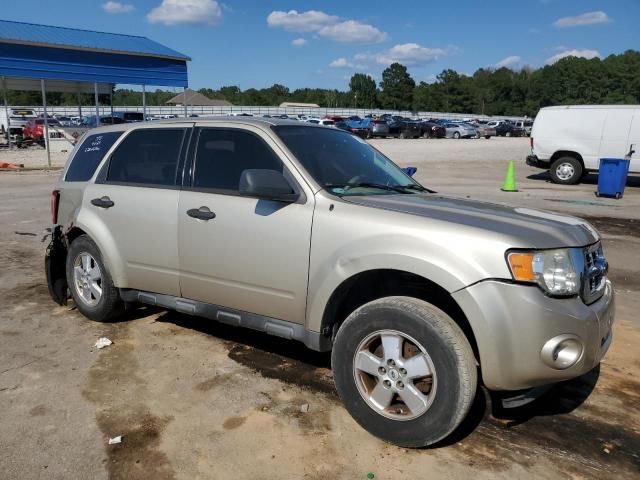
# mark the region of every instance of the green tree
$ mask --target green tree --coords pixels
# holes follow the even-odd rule
[[[375,80],[369,75],[361,73],[355,73],[351,78],[349,84],[350,92],[354,99],[354,104],[356,107],[373,108],[376,106],[376,100],[377,92]]]
[[[381,93],[380,97],[383,108],[397,109],[409,109],[412,107],[415,82],[407,71],[406,67],[398,63],[393,63],[382,72],[382,80],[380,83]]]

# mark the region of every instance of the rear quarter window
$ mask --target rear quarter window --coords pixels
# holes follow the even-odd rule
[[[70,182],[78,182],[87,181],[92,177],[101,161],[106,153],[113,145],[123,132],[108,132],[108,133],[89,135],[82,143],[74,156],[71,164],[68,169],[65,177],[65,181]]]

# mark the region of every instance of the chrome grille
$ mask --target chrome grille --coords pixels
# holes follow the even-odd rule
[[[593,302],[600,298],[605,291],[606,281],[606,277],[608,270],[608,264],[605,258],[601,244],[599,242],[589,247],[586,247],[584,251],[583,291],[582,296],[583,300],[588,304]]]

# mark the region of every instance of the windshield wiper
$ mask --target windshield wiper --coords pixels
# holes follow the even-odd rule
[[[323,188],[327,188],[331,189],[340,188],[344,189],[345,191],[354,188],[362,187],[365,188],[373,188],[400,193],[407,193],[401,186],[392,186],[370,182],[359,182],[355,183],[335,184],[325,184]]]
[[[435,191],[429,189],[417,184],[409,184],[407,185],[399,185],[395,187],[399,188],[408,189],[419,191],[419,192],[436,193]]]

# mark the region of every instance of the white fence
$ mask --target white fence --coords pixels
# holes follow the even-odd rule
[[[372,109],[326,108],[275,107],[271,106],[240,106],[224,107],[202,106],[187,106],[188,115],[209,116],[217,116],[244,113],[249,113],[260,116],[265,115],[288,115],[292,116],[303,115],[322,117],[328,115],[349,116],[356,115],[363,117],[368,114],[381,115],[385,113],[410,117],[456,119],[497,119],[522,120],[527,117],[515,116],[491,116],[468,113],[424,112]],[[184,106],[147,106],[147,114],[152,116],[169,115],[184,116]],[[48,114],[70,116],[78,116],[80,111],[78,106],[47,106]],[[143,112],[142,106],[114,106],[112,111],[132,111]],[[95,106],[82,106],[81,111],[84,116],[95,115]],[[100,115],[109,115],[112,110],[111,106],[99,106]],[[22,108],[34,110],[38,113],[42,113],[42,106],[22,106],[9,108]]]

